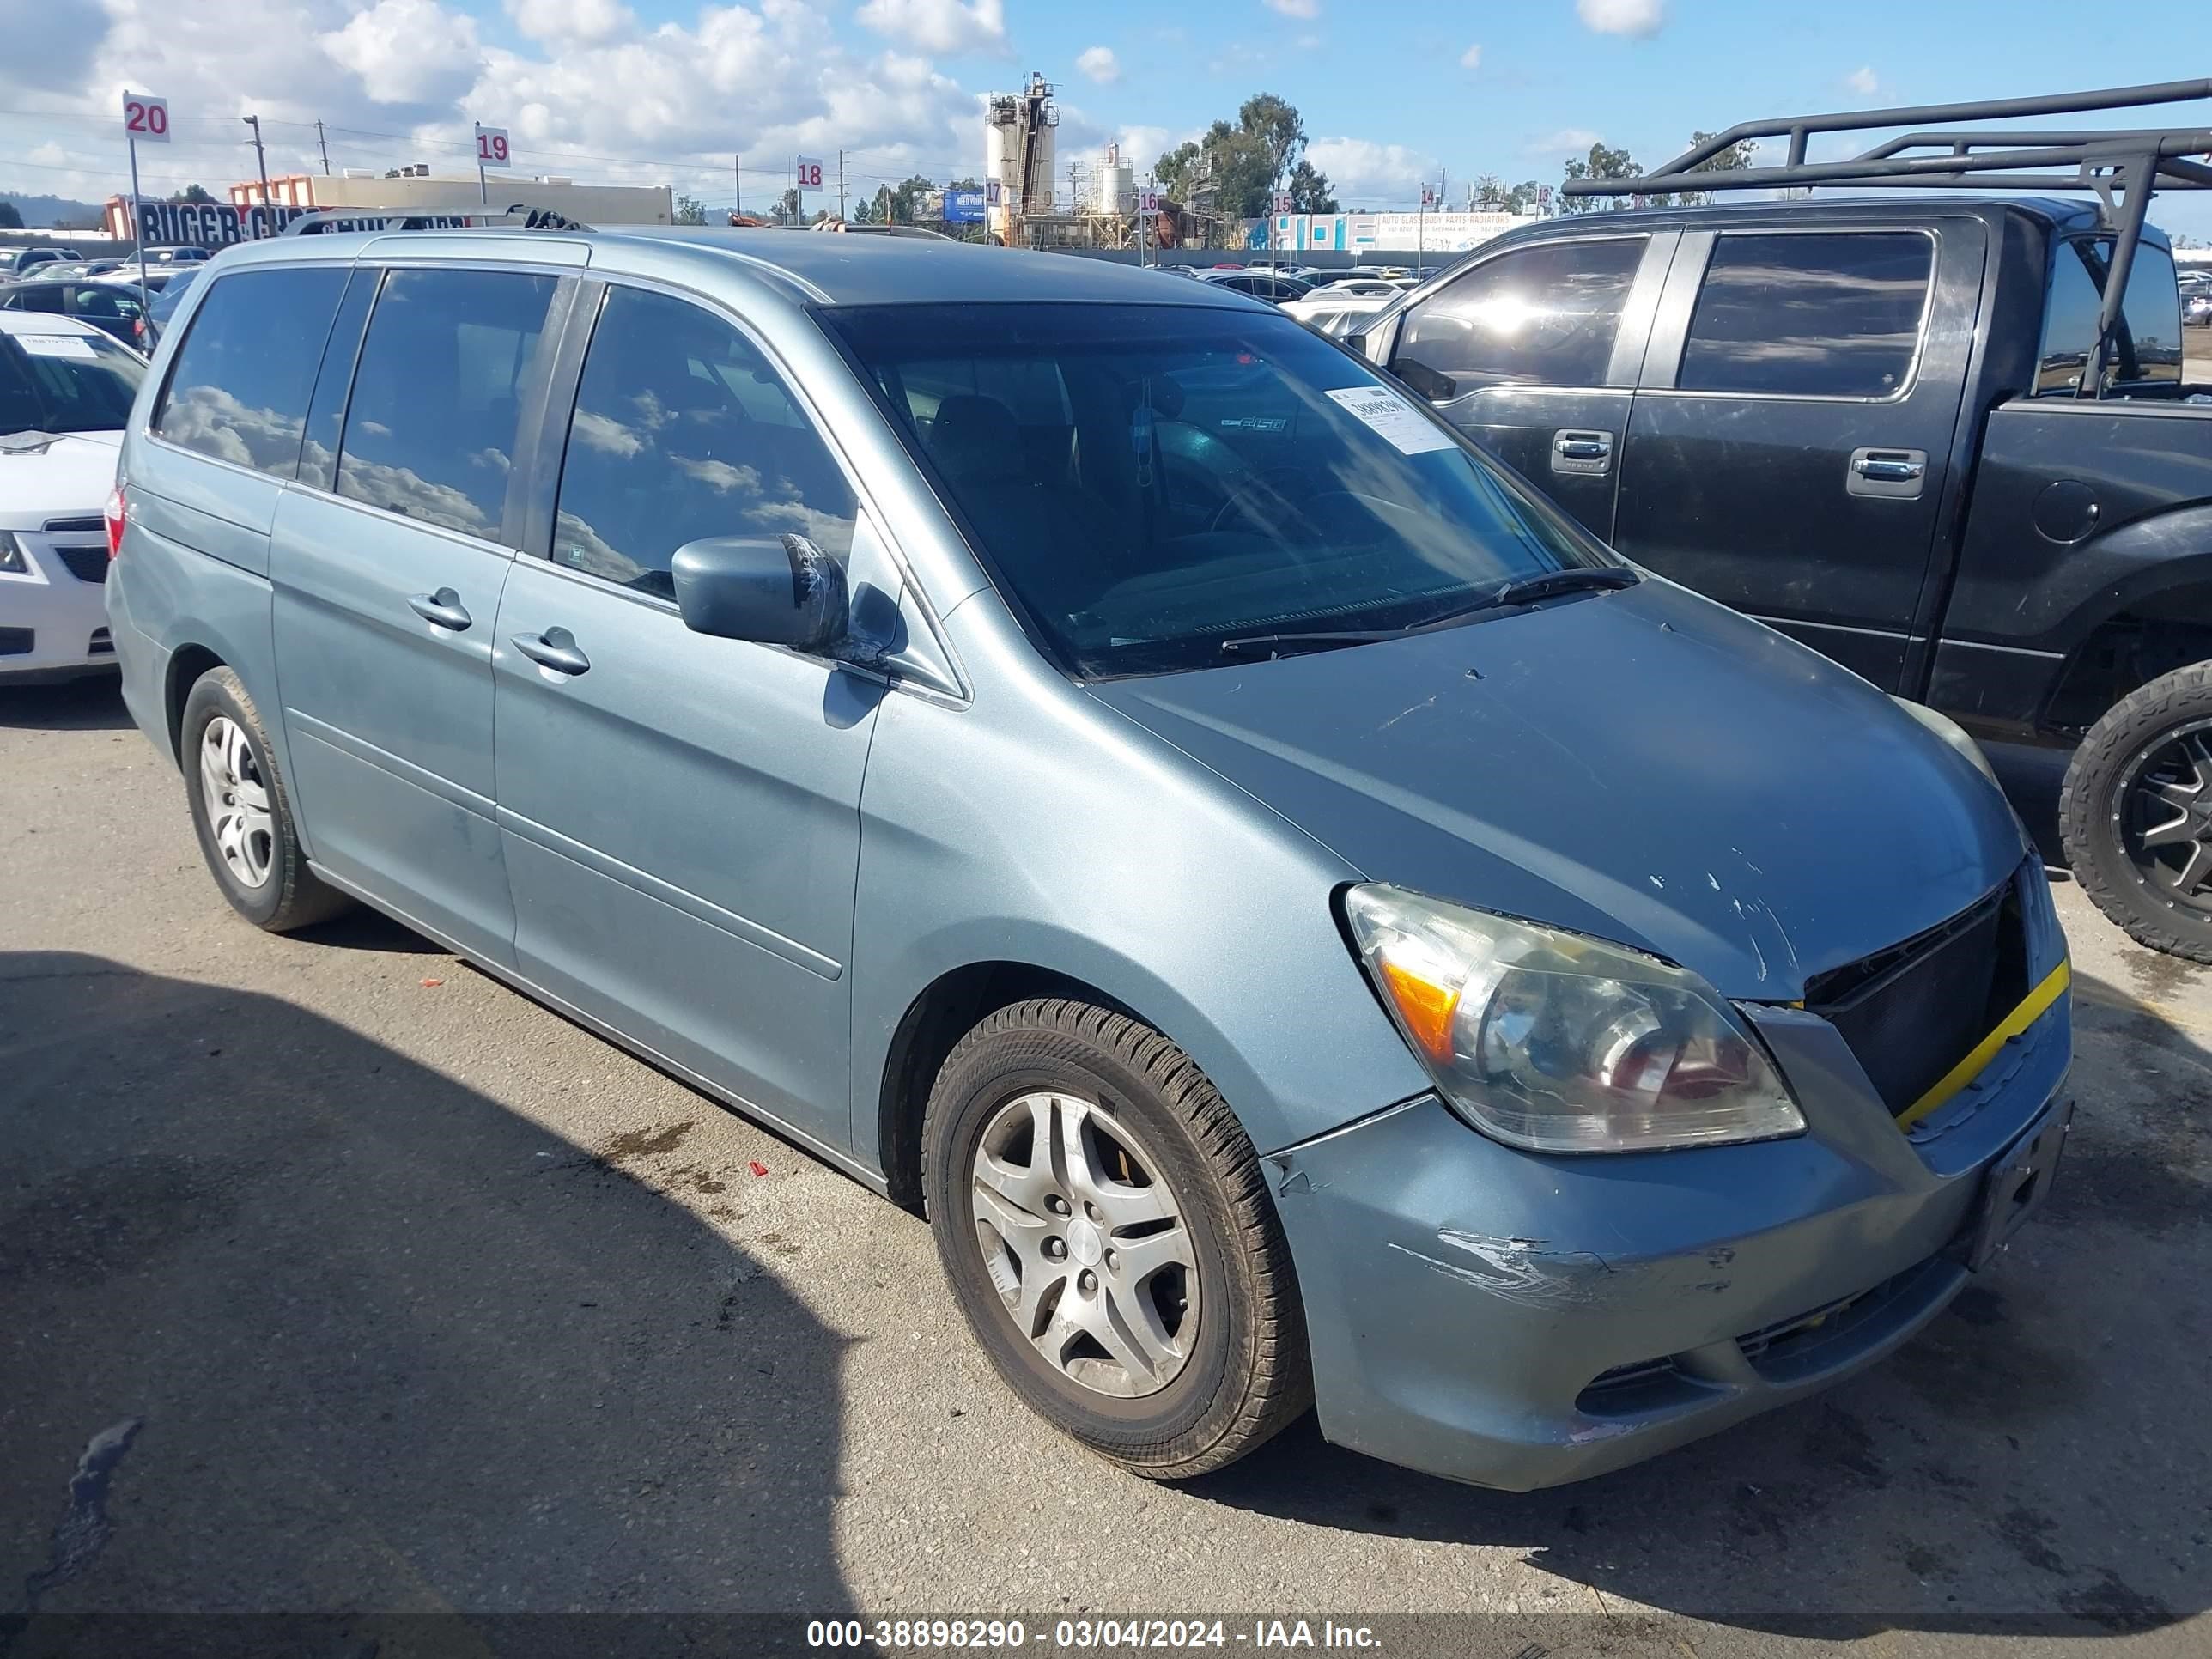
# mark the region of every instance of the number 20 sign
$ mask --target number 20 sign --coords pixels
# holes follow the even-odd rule
[[[171,142],[169,112],[166,99],[126,93],[124,100],[124,112],[126,137],[134,142]]]
[[[509,140],[507,130],[478,126],[477,132],[477,161],[479,167],[504,167],[511,166]]]

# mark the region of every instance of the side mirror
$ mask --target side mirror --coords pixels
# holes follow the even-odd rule
[[[672,557],[671,570],[677,604],[686,626],[702,634],[789,647],[811,653],[827,653],[848,632],[849,617],[846,574],[843,565],[804,536],[788,533],[772,537],[706,538],[684,544]]]
[[[1424,398],[1437,403],[1449,402],[1457,395],[1456,380],[1408,358],[1401,358],[1390,371],[1403,383]]]

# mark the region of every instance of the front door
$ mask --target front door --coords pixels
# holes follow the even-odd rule
[[[494,819],[492,636],[512,556],[507,501],[522,405],[532,398],[556,277],[501,270],[402,268],[385,276],[362,343],[340,439],[325,391],[354,362],[347,319],[375,273],[357,272],[327,356],[302,452],[301,482],[280,501],[271,541],[276,653],[295,787],[319,866],[475,954],[500,963],[512,961],[513,913]]]
[[[514,562],[496,627],[498,816],[516,908],[517,968],[543,988],[819,1143],[842,1152],[849,1146],[849,974],[862,775],[881,684],[830,663],[783,649],[690,632],[672,603],[670,557],[684,543],[708,537],[803,535],[840,559],[849,557],[858,512],[853,487],[805,412],[759,348],[728,319],[687,300],[617,284],[608,289],[581,368],[547,547]]]
[[[1984,236],[1977,221],[1956,219],[1927,229],[1749,230],[1686,235],[1661,307],[1623,457],[1615,544],[1626,556],[1790,633],[1892,692],[1902,689],[1942,504],[1982,279]]]
[[[1643,330],[1674,245],[1674,232],[1582,238],[1512,248],[1481,261],[1410,307],[1398,325],[1389,368],[1477,444],[1504,460],[1601,538],[1612,536],[1620,447],[1627,428]]]

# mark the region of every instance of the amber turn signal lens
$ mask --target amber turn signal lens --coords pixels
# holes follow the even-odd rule
[[[1459,988],[1435,983],[1385,957],[1377,964],[1384,984],[1409,1035],[1431,1060],[1446,1064],[1453,1059],[1452,1022],[1459,999]]]

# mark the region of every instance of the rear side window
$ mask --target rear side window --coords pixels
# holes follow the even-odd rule
[[[1879,398],[1900,392],[1911,373],[1932,277],[1934,243],[1923,233],[1726,234],[1717,239],[1700,290],[1676,382],[1677,389],[1793,396]]]
[[[2179,383],[2182,368],[2179,291],[2173,263],[2166,249],[2139,242],[2131,268],[2120,321],[2106,356],[2106,384]],[[2112,242],[2108,237],[2062,242],[2054,251],[2043,344],[2039,357],[2034,392],[2072,393],[2079,390],[2094,343]]]
[[[586,358],[563,463],[551,551],[552,562],[665,599],[672,597],[671,557],[681,545],[702,538],[804,537],[841,561],[849,553],[857,512],[856,497],[834,457],[763,355],[731,324],[690,302],[619,285],[609,291]]]
[[[1518,250],[1486,260],[1412,309],[1406,320],[1393,366],[1410,362],[1452,379],[1458,392],[1490,386],[1598,386],[1604,384],[1620,319],[1647,239],[1638,237],[1571,241]]]
[[[524,390],[556,283],[552,276],[479,270],[394,270],[386,276],[372,313],[353,381],[337,471],[337,493],[416,520],[489,539],[499,538]]]
[[[347,276],[341,267],[307,267],[238,271],[212,283],[173,363],[153,428],[171,441],[210,456],[289,479],[295,474],[307,406],[319,355]]]

